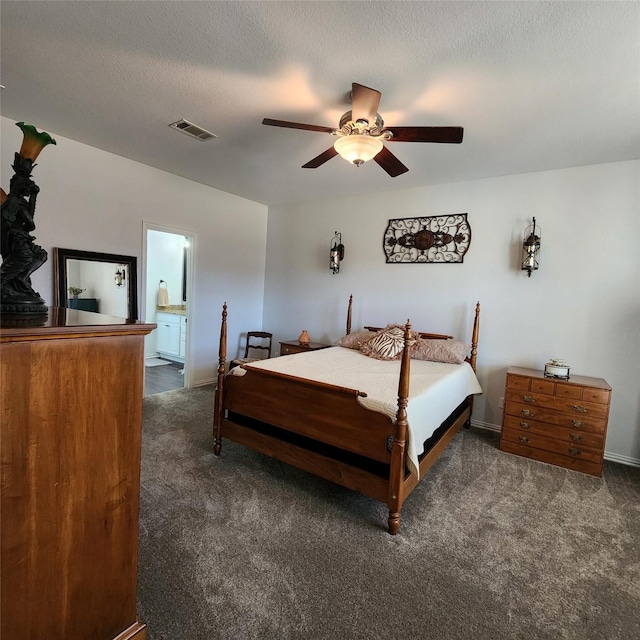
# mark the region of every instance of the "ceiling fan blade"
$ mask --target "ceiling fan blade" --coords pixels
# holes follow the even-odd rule
[[[338,153],[333,146],[332,146],[315,158],[303,165],[302,168],[317,168],[323,164],[337,155]]]
[[[394,136],[388,141],[415,142],[448,143],[461,143],[463,138],[463,127],[421,127],[401,126],[399,127],[389,127],[385,128],[392,132]]]
[[[263,125],[275,126],[279,127],[314,131],[316,132],[331,133],[336,129],[324,126],[307,124],[298,123],[264,118],[262,122]]]
[[[352,120],[355,121],[362,119],[367,120],[370,124],[374,124],[381,97],[381,92],[364,86],[357,83],[352,83]]]
[[[377,164],[383,168],[391,177],[396,177],[410,170],[392,153],[384,146],[383,149],[373,158]]]

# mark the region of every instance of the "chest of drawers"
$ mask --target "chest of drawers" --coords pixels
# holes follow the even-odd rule
[[[601,477],[611,395],[611,388],[604,379],[573,375],[569,380],[559,380],[545,377],[542,371],[513,367],[507,373],[504,410],[500,444],[501,450]]]

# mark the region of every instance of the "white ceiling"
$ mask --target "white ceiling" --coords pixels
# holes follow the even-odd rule
[[[265,204],[274,204],[567,167],[640,158],[640,2],[380,2],[244,1],[226,2],[112,1],[36,2],[1,0],[1,115]],[[300,166],[332,145],[334,139],[328,134],[263,126],[263,117],[336,127],[341,114],[350,108],[349,93],[353,81],[382,91],[380,111],[386,125],[464,126],[464,142],[459,145],[396,143],[390,148],[411,171],[392,179],[373,161],[357,169],[338,157],[314,170]],[[181,117],[215,133],[219,138],[202,143],[166,126]]]

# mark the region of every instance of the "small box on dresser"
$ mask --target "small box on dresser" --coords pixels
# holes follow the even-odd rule
[[[601,476],[611,395],[611,388],[604,379],[572,375],[570,379],[564,380],[545,377],[542,371],[511,366],[507,372],[504,409],[500,445],[501,450],[596,476]]]

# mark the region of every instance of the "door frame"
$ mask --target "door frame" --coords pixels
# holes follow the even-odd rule
[[[197,234],[190,230],[167,226],[143,221],[143,233],[141,291],[141,314],[146,321],[147,315],[147,296],[148,250],[147,243],[148,231],[152,230],[187,237],[190,249],[187,253],[186,309],[187,323],[187,332],[185,348],[184,379],[184,388],[192,388],[193,384],[191,363],[192,323],[194,304],[193,298],[195,269],[195,258]]]

